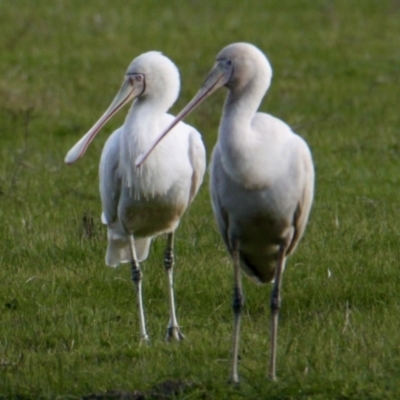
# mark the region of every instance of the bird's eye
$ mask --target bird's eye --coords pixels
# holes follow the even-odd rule
[[[142,82],[143,80],[143,75],[139,74],[137,75],[135,75],[135,80],[138,82]]]
[[[232,61],[230,60],[226,60],[226,65],[228,66],[232,66]]]

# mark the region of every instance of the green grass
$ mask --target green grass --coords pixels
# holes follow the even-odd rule
[[[374,399],[400,398],[400,285],[399,164],[400,4],[398,0],[300,0],[284,2],[279,0],[215,1],[59,1],[55,2],[17,0],[0,3],[0,398],[77,398],[94,393],[140,390],[155,396],[154,387],[168,380],[193,383],[179,398]],[[179,66],[182,79],[181,97],[172,110],[175,114],[196,93],[220,48],[234,41],[250,41],[267,53],[274,70],[273,84],[261,108],[286,121],[307,140],[313,152],[316,169],[316,196],[306,235],[294,256],[289,259],[284,279],[278,347],[278,383],[265,380],[269,342],[269,288],[244,281],[246,305],[242,331],[240,372],[243,381],[239,390],[227,387],[232,321],[231,305],[232,269],[212,217],[206,181],[177,233],[176,294],[179,319],[187,340],[180,344],[165,344],[164,338],[168,315],[166,278],[161,264],[165,238],[155,240],[149,259],[144,263],[144,297],[151,347],[140,345],[135,296],[128,266],[112,270],[104,266],[106,232],[100,221],[97,169],[100,153],[107,136],[123,122],[126,109],[105,127],[82,160],[71,168],[62,163],[67,150],[86,132],[104,111],[120,86],[126,67],[134,57],[147,50],[161,50]],[[215,142],[224,94],[222,90],[186,120],[202,132],[209,156]]]

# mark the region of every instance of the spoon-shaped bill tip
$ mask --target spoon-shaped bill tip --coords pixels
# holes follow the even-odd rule
[[[147,150],[139,155],[137,158],[135,162],[135,166],[138,168],[143,164],[150,154],[167,133],[180,121],[176,118],[171,125],[163,132]]]
[[[71,165],[84,155],[88,147],[102,127],[129,101],[139,96],[143,93],[145,87],[142,81],[137,82],[132,80],[129,76],[125,78],[119,91],[109,107],[99,120],[95,124],[68,152],[64,160],[65,164]]]
[[[76,162],[85,152],[91,140],[88,134],[92,132],[88,132],[85,136],[80,139],[68,152],[64,160],[64,162],[68,165],[70,165]]]
[[[138,169],[141,165],[146,159],[149,154],[149,152],[145,152],[147,153],[142,153],[136,158],[135,165]]]

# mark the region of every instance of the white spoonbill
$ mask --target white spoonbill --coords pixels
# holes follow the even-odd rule
[[[268,114],[256,112],[270,84],[272,69],[265,55],[253,45],[245,43],[235,43],[226,47],[218,54],[215,65],[197,94],[149,149],[137,159],[137,165],[141,164],[156,145],[173,127],[207,97],[222,85],[230,89],[225,103],[219,130],[219,136],[212,157],[210,189],[214,214],[221,234],[234,265],[234,298],[233,303],[234,323],[231,382],[239,382],[237,366],[241,314],[243,303],[240,269],[256,282],[264,283],[273,282],[271,298],[271,347],[269,367],[269,377],[276,380],[276,356],[278,316],[281,303],[281,282],[287,256],[293,253],[305,229],[313,199],[314,169],[310,151],[305,141],[291,130],[287,124]]]
[[[108,227],[108,246],[105,260],[107,265],[116,266],[120,263],[131,263],[132,277],[137,293],[141,338],[148,341],[142,299],[142,274],[139,263],[147,258],[152,238],[163,233],[167,233],[167,245],[165,253],[164,266],[168,276],[170,316],[167,332],[167,339],[174,338],[178,340],[183,338],[177,321],[174,302],[173,279],[174,254],[173,249],[174,233],[184,212],[195,196],[202,182],[205,169],[205,150],[200,135],[193,127],[181,122],[172,130],[170,137],[157,148],[139,170],[135,166],[135,160],[174,119],[172,115],[166,113],[178,97],[180,85],[179,73],[175,65],[166,57],[158,52],[152,51],[135,58],[128,68],[121,89],[105,113],[68,153],[64,162],[71,164],[78,160],[85,152],[90,143],[105,123],[130,100],[134,101],[123,126],[118,129],[109,137],[102,152],[100,164],[100,192],[102,204],[102,220]]]

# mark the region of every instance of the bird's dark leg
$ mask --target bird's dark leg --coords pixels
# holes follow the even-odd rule
[[[269,369],[268,375],[271,380],[276,380],[276,358],[277,340],[278,322],[279,312],[281,305],[281,297],[280,293],[282,282],[282,275],[284,268],[285,262],[285,258],[286,246],[280,246],[279,255],[275,272],[274,282],[271,297],[271,301],[270,305],[271,311],[271,347]]]
[[[232,304],[234,316],[233,344],[232,359],[232,363],[230,376],[229,383],[239,383],[238,368],[239,345],[240,335],[240,331],[241,315],[244,303],[244,299],[243,295],[241,278],[240,265],[239,240],[238,242],[237,240],[233,242],[233,248],[232,252],[234,271],[234,283],[233,304]]]
[[[140,329],[141,337],[143,341],[148,342],[149,338],[147,333],[146,328],[142,295],[142,272],[139,264],[137,260],[136,252],[134,242],[134,237],[132,233],[129,236],[131,255],[131,268],[132,278],[137,294],[137,298],[139,313]]]
[[[168,342],[172,338],[178,341],[184,339],[184,337],[180,330],[177,320],[175,308],[173,281],[174,252],[173,246],[174,244],[174,232],[168,234],[167,239],[167,246],[165,251],[164,262],[164,267],[166,271],[168,280],[170,311],[170,316],[169,323],[167,329],[166,339]]]

